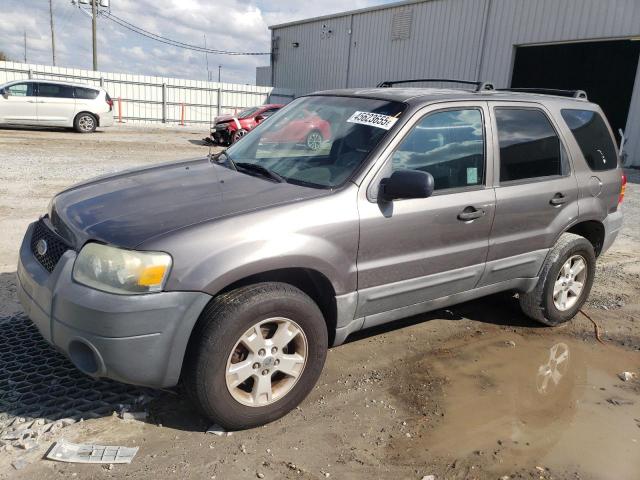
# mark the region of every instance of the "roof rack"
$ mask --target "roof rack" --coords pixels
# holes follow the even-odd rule
[[[525,93],[535,93],[551,95],[569,97],[588,100],[586,92],[583,90],[565,90],[561,89],[539,88],[501,88],[496,91],[505,91]]]
[[[425,82],[439,82],[456,83],[474,85],[476,86],[475,92],[483,91],[487,91],[494,90],[494,86],[493,83],[489,82],[471,81],[467,80],[451,79],[431,78],[429,79],[414,79],[408,80],[386,81],[381,82],[376,86],[379,88],[388,88],[398,84],[414,83]]]

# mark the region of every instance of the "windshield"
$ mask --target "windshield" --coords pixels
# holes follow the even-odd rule
[[[238,117],[239,119],[243,119],[249,117],[259,110],[259,107],[251,107],[253,108],[248,108],[239,112]]]
[[[226,153],[236,164],[245,163],[257,164],[280,176],[287,182],[319,188],[333,188],[343,184],[361,164],[397,121],[405,107],[403,103],[361,98],[320,96],[313,96],[297,99],[262,123],[240,141],[229,148]]]

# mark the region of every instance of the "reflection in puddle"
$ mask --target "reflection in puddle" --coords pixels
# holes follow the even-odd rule
[[[547,362],[539,367],[536,382],[537,391],[541,394],[546,394],[552,387],[557,387],[562,378],[565,374],[567,370],[569,362],[569,347],[564,343],[557,343],[550,348],[549,353],[549,358]],[[552,385],[549,384],[551,380]]]
[[[444,415],[440,420],[423,421],[415,439],[397,439],[391,446],[394,450],[404,452],[398,460],[419,462],[439,457],[448,461],[470,458],[475,462],[485,463],[484,470],[507,474],[541,465],[566,474],[581,472],[584,478],[640,479],[640,430],[633,419],[640,418],[640,387],[622,383],[615,374],[640,365],[639,354],[610,345],[600,346],[569,339],[560,342],[547,335],[534,334],[526,336],[501,332],[488,338],[482,337],[448,345],[435,352],[426,352],[411,361],[414,368],[403,381],[418,382],[426,370],[431,377],[444,379],[442,397],[439,402]],[[398,398],[416,412],[420,411],[416,395],[409,398],[398,393]],[[619,404],[607,402],[613,397],[627,401]]]

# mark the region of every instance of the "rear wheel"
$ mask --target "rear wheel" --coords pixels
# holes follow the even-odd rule
[[[555,326],[570,320],[576,315],[588,297],[594,279],[596,258],[592,244],[583,237],[574,234],[564,233],[553,248],[549,252],[541,270],[538,283],[533,291],[518,295],[522,310],[528,316],[547,325]]]
[[[216,297],[205,310],[193,335],[185,370],[185,385],[193,401],[207,417],[227,429],[243,429],[265,424],[283,416],[298,405],[313,388],[322,370],[326,356],[328,340],[326,325],[318,307],[306,294],[294,287],[283,283],[267,282],[239,288]]]
[[[84,112],[77,115],[74,121],[74,129],[79,133],[91,133],[95,131],[97,127],[97,122],[96,117],[89,113]]]
[[[321,146],[324,139],[321,133],[317,130],[313,130],[307,135],[306,139],[305,144],[307,148],[313,151],[317,151]]]

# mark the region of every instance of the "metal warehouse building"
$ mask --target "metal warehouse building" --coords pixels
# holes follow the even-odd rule
[[[322,89],[373,86],[384,80],[419,78],[446,78],[493,81],[496,87],[538,87],[585,90],[591,99],[603,107],[615,131],[623,128],[628,138],[628,164],[640,166],[640,70],[638,64],[640,49],[640,0],[412,0],[272,26],[272,66],[259,72],[260,77],[270,73],[272,86],[291,89],[298,95]]]

